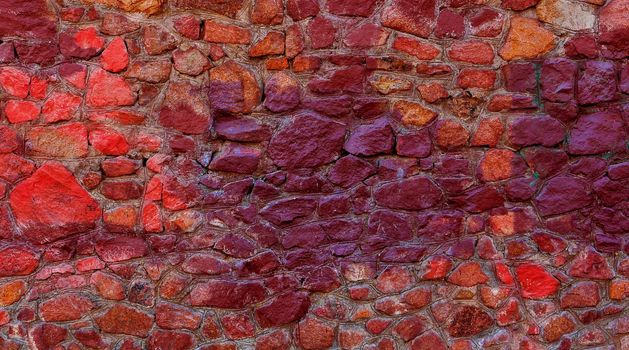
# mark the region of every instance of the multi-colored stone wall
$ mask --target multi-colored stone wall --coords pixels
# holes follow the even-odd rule
[[[0,0],[0,349],[96,349],[203,350],[362,349],[366,350],[567,349],[629,350],[629,0],[82,0]]]

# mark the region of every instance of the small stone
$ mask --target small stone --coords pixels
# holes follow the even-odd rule
[[[346,188],[350,187],[362,181],[368,177],[376,173],[375,167],[368,162],[352,155],[348,155],[335,162],[328,172],[328,177],[329,181],[336,185]]]
[[[254,74],[247,68],[233,61],[227,61],[221,65],[210,70],[210,88],[209,93],[211,106],[219,110],[232,113],[250,113],[259,103],[262,95],[257,81]]]
[[[452,44],[448,50],[448,54],[452,60],[476,64],[491,64],[494,58],[494,54],[492,46],[486,42],[478,41],[457,41]]]
[[[398,293],[409,288],[412,284],[414,279],[410,273],[405,268],[401,267],[389,267],[381,273],[378,277],[376,281],[376,288],[384,293]]]
[[[396,138],[396,153],[399,155],[409,157],[423,158],[428,157],[431,153],[432,146],[429,132],[426,130],[421,130],[415,133],[403,134],[398,134]]]
[[[103,33],[107,35],[120,35],[132,32],[140,28],[140,25],[132,21],[123,15],[112,12],[107,12],[103,17],[103,18],[100,30]]]
[[[243,174],[251,174],[257,169],[262,153],[259,149],[234,143],[229,143],[224,145],[219,154],[214,157],[208,168],[213,170],[220,171],[233,172]]]
[[[96,28],[91,27],[75,31],[64,32],[59,35],[59,47],[62,54],[67,57],[83,59],[88,59],[95,56],[102,51],[105,43],[104,38],[97,34]]]
[[[487,275],[484,273],[480,264],[475,262],[464,262],[456,268],[450,275],[447,280],[451,283],[461,286],[467,287],[471,287],[480,284],[485,284],[489,280]]]
[[[249,316],[246,314],[231,313],[221,317],[221,323],[223,327],[226,337],[233,340],[249,338],[253,337],[255,334],[255,326]]]
[[[440,11],[439,16],[437,19],[436,25],[434,33],[437,38],[459,38],[463,36],[465,32],[465,25],[463,16],[449,9],[445,9]]]
[[[178,41],[176,37],[161,26],[153,25],[145,26],[142,35],[142,42],[148,55],[158,55],[174,49],[177,47]]]
[[[118,132],[114,129],[105,127],[98,127],[90,131],[89,136],[89,142],[95,150],[104,155],[108,155],[117,156],[124,155],[128,152],[130,148],[126,138],[123,134]]]
[[[603,46],[606,56],[620,59],[629,55],[629,45],[625,39],[629,29],[629,16],[626,11],[627,5],[627,0],[614,0],[606,3],[598,12],[598,19],[599,27],[597,32],[599,35],[599,41]]]
[[[11,67],[2,67],[0,70],[0,86],[9,94],[18,98],[24,99],[28,96],[29,86],[31,79],[29,75],[20,69],[15,68]]]
[[[174,68],[181,73],[193,76],[197,76],[210,68],[211,64],[208,58],[200,51],[196,47],[191,47],[187,49],[179,49],[173,52]]]
[[[435,11],[436,3],[434,0],[422,0],[418,2],[410,0],[396,0],[382,10],[381,21],[384,26],[390,28],[425,38],[429,36],[431,32],[436,19]]]
[[[613,278],[614,274],[605,258],[599,253],[592,248],[589,248],[582,251],[574,260],[568,272],[571,276],[589,279],[593,279],[608,280]]]
[[[281,326],[291,323],[300,319],[306,314],[310,306],[310,299],[307,293],[303,292],[289,292],[279,295],[267,304],[260,307],[255,312],[257,320],[261,327],[265,328]]]
[[[505,44],[502,47],[499,51],[500,56],[504,59],[508,61],[516,59],[532,59],[544,54],[551,50],[555,45],[555,37],[553,33],[542,27],[537,20],[529,18],[515,16],[511,18],[511,23]]]
[[[480,37],[497,37],[502,31],[504,20],[504,15],[490,7],[482,7],[477,9],[473,9],[467,14],[467,18],[470,24],[471,30],[471,34]]]
[[[260,302],[266,298],[266,291],[260,282],[240,282],[213,280],[206,283],[201,283],[193,286],[190,293],[191,305],[195,306],[216,307],[221,308],[238,309],[251,304]]]
[[[251,41],[251,32],[247,29],[237,26],[224,24],[211,20],[205,20],[204,25],[203,40],[216,43],[241,44],[249,44]]]
[[[275,25],[282,24],[284,16],[283,14],[284,8],[282,1],[276,0],[256,0],[251,10],[251,16],[250,14],[251,23],[256,24],[271,25]]]
[[[169,79],[172,65],[169,60],[153,60],[147,61],[141,60],[133,61],[125,73],[125,77],[132,78],[152,83],[161,83],[165,82]],[[175,53],[173,53],[173,59],[175,59]]]
[[[291,168],[316,167],[333,161],[338,158],[345,138],[345,126],[342,124],[327,118],[306,114],[298,117],[277,132],[271,140],[268,150],[270,156],[274,163],[282,167]]]
[[[349,31],[343,41],[346,46],[356,48],[360,48],[364,49],[383,45],[386,43],[389,33],[378,26],[370,23],[366,23]]]
[[[4,283],[0,285],[0,306],[6,307],[15,303],[20,300],[23,295],[27,290],[26,282],[19,280]]]
[[[495,84],[496,79],[496,75],[495,71],[491,70],[477,69],[462,69],[457,77],[457,85],[463,89],[476,88],[484,90],[489,90],[493,88]]]
[[[541,0],[503,0],[501,3],[501,7],[508,9],[519,11],[521,11],[534,6]]]
[[[186,134],[202,134],[207,132],[212,122],[212,117],[210,111],[209,101],[206,97],[204,89],[187,81],[182,81],[178,82],[170,82],[166,91],[166,96],[159,112],[159,123],[164,127],[176,129]]]
[[[401,319],[393,329],[393,333],[398,336],[404,341],[407,342],[415,338],[427,329],[427,319],[423,317],[419,316],[411,316]]]
[[[320,9],[319,5],[318,0],[288,0],[287,5],[287,12],[290,17],[295,21],[299,21],[307,18],[315,16],[319,13]]]
[[[137,309],[126,306],[122,304],[116,304],[110,308],[101,316],[96,318],[95,321],[99,328],[103,331],[107,333],[132,335],[140,337],[147,337],[153,324],[153,317]]]
[[[86,97],[86,102],[93,107],[118,106],[132,105],[136,99],[136,95],[131,89],[128,83],[122,77],[111,74],[101,69],[96,69],[91,74],[88,81],[88,89]]]
[[[107,6],[111,6],[122,10],[128,12],[138,12],[143,13],[147,15],[151,15],[156,13],[160,11],[164,0],[140,0],[129,2],[114,0],[83,0],[84,2],[93,3],[99,3]]]
[[[616,96],[616,84],[610,84],[609,81],[615,81],[616,75],[614,64],[610,62],[594,61],[587,61],[584,65],[581,76],[578,81],[577,92],[577,100],[580,105],[591,104],[615,100]]]
[[[111,41],[102,53],[100,61],[102,68],[106,70],[114,73],[119,72],[123,70],[127,67],[129,60],[127,49],[124,41],[122,37],[116,37]]]
[[[576,63],[570,60],[562,58],[554,58],[545,60],[542,66],[540,78],[540,86],[543,98],[555,102],[567,102],[574,99],[574,90],[577,67]]]
[[[77,294],[63,294],[47,300],[39,304],[39,311],[43,320],[51,322],[61,322],[75,320],[79,319],[86,315],[91,310],[96,306],[94,304],[88,297]]]
[[[478,334],[492,326],[494,322],[491,316],[478,307],[470,305],[458,305],[455,309],[453,316],[447,328],[448,334],[453,337],[466,337]]]
[[[408,101],[400,100],[393,105],[395,111],[399,116],[403,124],[407,125],[420,127],[426,125],[436,118],[438,113],[425,107],[420,104]]]
[[[117,262],[129,260],[135,258],[141,257],[146,255],[148,251],[147,245],[143,239],[123,236],[115,238],[99,240],[96,244],[95,250],[99,257],[106,262]]]
[[[284,54],[285,46],[285,37],[283,33],[273,31],[268,33],[265,37],[251,46],[248,52],[250,57],[260,57],[268,55],[279,55]]]
[[[391,153],[394,141],[393,131],[387,120],[382,119],[368,125],[362,125],[353,130],[350,134],[343,148],[351,154],[359,156],[371,156],[379,154],[383,154]]]
[[[329,19],[319,16],[318,16],[309,22],[308,28],[311,44],[311,49],[318,49],[327,48],[332,46],[335,40],[336,34],[336,29],[333,24]]]
[[[515,146],[520,147],[536,145],[540,145],[548,147],[554,146],[564,140],[564,128],[560,122],[553,118],[542,116],[537,117],[527,116],[516,118],[510,121],[508,127],[508,138],[511,144]]]
[[[333,346],[335,334],[335,327],[327,323],[311,317],[307,317],[300,322],[297,327],[297,335],[300,346],[307,350],[326,349]]]
[[[187,350],[193,349],[195,344],[195,339],[192,334],[185,332],[168,331],[160,330],[156,330],[151,333],[148,340],[148,349],[151,350],[174,349]]]
[[[543,299],[556,294],[559,288],[560,284],[557,280],[540,265],[531,263],[526,263],[519,265],[516,269],[516,276],[521,288],[521,296],[528,299]]]
[[[560,299],[560,304],[561,308],[571,308],[594,307],[600,302],[599,286],[594,282],[587,282],[580,282],[575,284],[563,292]]]
[[[5,106],[4,113],[8,121],[13,124],[24,123],[32,121],[38,118],[40,114],[40,107],[35,103],[30,101],[8,100]],[[80,102],[80,96],[79,99]]]
[[[173,23],[175,30],[185,37],[189,39],[196,40],[200,38],[201,21],[193,15],[183,15],[175,19]]]
[[[425,177],[421,177],[417,176],[412,178],[397,181],[385,184],[374,190],[374,196],[375,200],[379,205],[394,209],[415,210],[427,209],[436,205],[442,200],[442,192],[431,180]]]
[[[439,120],[434,127],[434,142],[440,147],[447,150],[457,149],[466,145],[469,138],[469,132],[457,121],[447,119],[449,120]]]
[[[294,78],[283,72],[279,72],[274,74],[273,74],[265,84],[265,95],[264,106],[273,112],[282,113],[294,109],[299,105],[301,96],[300,86]]]
[[[408,54],[415,57],[420,60],[431,60],[439,56],[441,52],[440,48],[437,47],[430,43],[414,39],[404,36],[398,36],[393,43],[392,48],[397,50]]]
[[[550,319],[544,327],[543,332],[543,336],[545,341],[550,342],[554,342],[560,339],[564,335],[573,332],[575,328],[575,324],[571,316],[566,314],[562,314],[557,316],[551,317]]]

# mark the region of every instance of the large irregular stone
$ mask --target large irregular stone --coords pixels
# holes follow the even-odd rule
[[[97,255],[105,262],[117,262],[124,261],[145,256],[148,252],[148,248],[144,239],[132,237],[114,237],[116,238],[103,239],[96,242],[95,249]]]
[[[591,279],[608,280],[614,278],[614,273],[605,257],[592,248],[583,249],[574,260],[568,271],[571,276],[580,278]]]
[[[611,62],[597,61],[586,61],[583,67],[582,73],[578,81],[577,98],[578,103],[582,105],[593,104],[610,101],[616,99],[616,84],[610,84],[610,82],[615,81],[617,74],[615,69],[615,65]]]
[[[500,56],[504,59],[508,61],[516,59],[532,59],[544,54],[551,50],[555,45],[555,35],[551,32],[541,26],[539,22],[535,19],[515,16],[511,18],[511,22],[506,41],[499,51]]]
[[[352,130],[344,146],[345,151],[357,156],[373,156],[379,154],[389,154],[392,150],[394,142],[394,138],[393,131],[389,123],[386,119],[381,119],[379,120],[367,125],[361,125]]]
[[[436,18],[435,10],[436,4],[436,0],[423,0],[419,1],[411,0],[394,0],[389,6],[385,7],[382,11],[381,21],[384,26],[407,33],[423,37],[428,37],[432,31]]]
[[[186,81],[174,82],[174,81],[169,84],[164,102],[159,113],[159,122],[162,126],[175,129],[187,134],[201,134],[207,132],[212,122],[212,117],[210,111],[210,107],[205,95],[203,87],[195,85]]]
[[[39,307],[39,311],[42,318],[44,321],[60,322],[75,320],[80,319],[95,307],[94,303],[88,297],[78,294],[63,294],[47,300],[41,303]]]
[[[554,58],[545,60],[541,68],[540,81],[540,87],[543,98],[555,102],[568,102],[574,99],[574,93],[575,81],[577,70],[577,64],[573,61],[563,58]]]
[[[26,237],[33,242],[39,244],[48,243],[75,233],[83,232],[94,227],[96,222],[101,217],[101,210],[99,204],[78,183],[71,172],[66,169],[62,164],[54,162],[47,162],[42,166],[30,177],[17,185],[10,195],[10,204],[18,226]]]
[[[599,154],[609,151],[619,151],[624,148],[627,137],[622,117],[618,114],[611,111],[605,111],[581,116],[574,125],[571,131],[568,146],[568,152],[577,155]]]
[[[334,184],[343,187],[350,187],[362,181],[368,177],[376,173],[376,168],[368,162],[352,155],[348,155],[335,162],[328,172],[328,179]]]
[[[587,182],[578,178],[567,176],[558,176],[549,180],[544,186],[535,198],[535,202],[540,213],[544,216],[554,215],[563,213],[588,206],[592,201],[592,196]]]
[[[87,128],[81,123],[64,124],[57,127],[35,127],[28,131],[26,135],[26,147],[28,155],[61,158],[81,158],[87,156],[88,152],[88,137]]]
[[[564,140],[565,134],[564,128],[560,122],[553,118],[545,116],[533,117],[535,116],[523,116],[510,121],[508,125],[508,138],[510,143],[515,146],[520,147],[536,145],[540,145],[550,147]]]
[[[537,17],[542,21],[548,23],[567,29],[575,31],[592,29],[596,22],[595,7],[589,4],[567,0],[541,0],[536,7]]]
[[[59,35],[59,42],[60,52],[65,56],[69,58],[88,59],[95,56],[102,51],[105,41],[103,37],[99,35],[94,27],[89,27],[76,31],[68,31],[64,32]]]
[[[0,249],[0,277],[19,276],[25,276],[34,272],[39,265],[39,255],[31,249],[24,246],[10,245],[12,246],[7,246]]]
[[[153,324],[153,316],[134,308],[132,308],[123,304],[116,304],[99,317],[95,318],[95,322],[102,331],[107,333],[131,335],[141,337],[147,337]]]
[[[233,61],[227,61],[221,65],[210,70],[210,80],[209,97],[212,108],[222,111],[232,113],[251,113],[256,106],[260,103],[261,95],[261,91],[255,76],[249,69]]]
[[[280,326],[291,323],[300,319],[306,314],[310,306],[310,299],[307,292],[288,292],[283,294],[279,295],[267,304],[262,306],[256,310],[256,317],[261,327],[266,328]]]
[[[447,327],[448,334],[453,337],[467,337],[475,335],[491,327],[494,323],[494,322],[491,316],[480,308],[476,306],[468,305],[457,305],[451,320]]]
[[[394,209],[419,210],[429,208],[438,204],[443,196],[441,191],[430,179],[423,177],[414,177],[412,178],[398,181],[386,184],[379,187],[374,191],[374,198],[379,205]]]
[[[136,99],[136,95],[123,77],[109,73],[102,69],[95,69],[90,75],[88,83],[88,89],[86,97],[87,104],[93,107],[120,106],[132,105]]]
[[[208,282],[195,285],[190,292],[190,299],[191,305],[196,306],[211,307],[233,309],[239,309],[252,304],[262,301],[266,296],[266,291],[260,282],[239,282],[216,280],[212,280]]]
[[[54,39],[57,31],[57,21],[53,14],[52,7],[46,0],[0,0],[0,37],[18,37],[30,39],[38,39],[47,40]]]
[[[271,140],[268,150],[269,155],[276,165],[286,168],[298,168],[317,167],[331,162],[337,159],[342,148],[346,130],[345,125],[327,118],[311,114],[305,114],[295,118],[277,132]]]
[[[280,72],[275,74],[266,82],[264,90],[265,94],[264,106],[273,112],[279,113],[288,111],[293,109],[299,105],[301,93],[299,83],[293,78],[284,72]]]

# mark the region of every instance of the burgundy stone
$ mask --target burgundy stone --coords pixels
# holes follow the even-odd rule
[[[600,112],[581,116],[574,125],[571,131],[568,146],[568,150],[571,154],[584,155],[602,153],[608,151],[617,151],[622,149],[624,141],[626,141],[626,134],[621,116],[613,112]]]
[[[584,65],[578,81],[577,90],[577,99],[579,104],[583,105],[592,104],[614,100],[616,97],[616,84],[608,83],[615,81],[616,77],[615,69],[613,64],[609,62],[595,61],[587,61]]]
[[[556,102],[568,102],[574,98],[575,81],[577,70],[577,64],[570,60],[562,58],[555,58],[544,61],[542,66],[540,76],[540,90],[541,88],[543,98]]]
[[[382,119],[368,125],[362,125],[351,131],[349,136],[343,148],[348,152],[357,156],[371,156],[379,154],[385,154],[390,153],[393,147],[394,139],[393,131],[387,120]]]
[[[535,198],[535,202],[541,214],[544,216],[559,214],[587,206],[592,202],[592,197],[586,182],[578,178],[566,176],[559,176],[551,179],[545,184]]]
[[[438,204],[443,196],[440,189],[430,180],[424,177],[415,177],[408,179],[385,184],[377,188],[374,192],[374,198],[378,204],[389,208],[411,210],[419,210],[429,208]]]

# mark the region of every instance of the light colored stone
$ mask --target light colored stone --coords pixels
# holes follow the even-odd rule
[[[534,19],[521,17],[512,17],[511,23],[505,44],[500,49],[499,53],[502,58],[508,61],[516,59],[531,59],[542,55],[553,49],[555,45],[555,35],[551,32],[541,26],[540,22]]]
[[[115,7],[124,11],[131,12],[140,12],[145,14],[150,15],[154,14],[160,11],[164,0],[81,0],[85,3],[92,4],[101,4],[107,6]]]
[[[596,23],[595,8],[591,5],[581,3],[577,3],[567,0],[541,0],[536,7],[536,12],[539,19],[544,22],[556,25],[563,28],[571,30],[583,30],[592,29]]]

